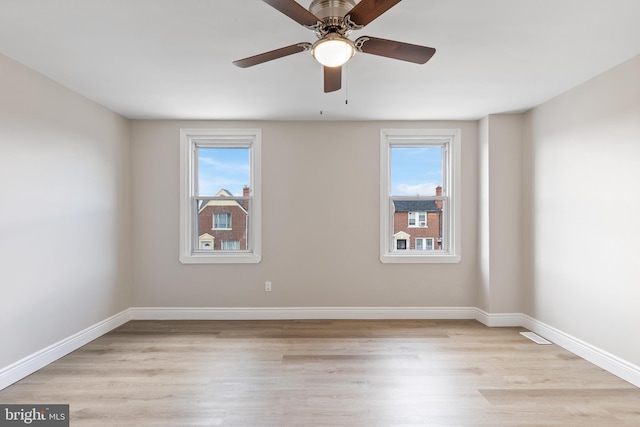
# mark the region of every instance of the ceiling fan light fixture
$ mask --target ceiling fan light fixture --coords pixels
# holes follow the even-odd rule
[[[328,67],[334,67],[341,66],[351,59],[355,52],[355,47],[353,42],[347,38],[335,33],[330,33],[319,40],[313,45],[312,50],[313,57],[321,64]]]

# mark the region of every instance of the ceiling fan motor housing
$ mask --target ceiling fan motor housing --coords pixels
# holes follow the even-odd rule
[[[309,7],[309,11],[319,18],[323,20],[327,18],[343,18],[360,0],[313,0]]]
[[[324,25],[319,31],[320,35],[332,32],[336,32],[344,35],[349,29],[345,24],[343,19],[361,0],[313,0],[309,7],[309,11],[322,21]]]

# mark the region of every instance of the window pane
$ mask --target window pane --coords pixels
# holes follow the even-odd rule
[[[394,196],[436,196],[436,187],[442,186],[443,180],[443,167],[442,163],[443,157],[443,148],[440,146],[418,147],[397,147],[393,146],[391,149],[391,194]]]
[[[230,197],[228,200],[214,199],[198,199],[197,239],[196,248],[200,250],[209,250],[218,251],[222,250],[231,251],[237,250],[242,251],[250,250],[248,245],[250,218],[250,201]]]
[[[198,147],[198,195],[206,195],[213,196],[224,190],[231,195],[236,196],[242,196],[244,187],[248,185],[250,181],[250,164],[249,155],[250,149],[245,147],[238,148]]]

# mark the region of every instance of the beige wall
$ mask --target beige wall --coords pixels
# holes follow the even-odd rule
[[[535,109],[526,115],[524,155],[524,254],[527,285],[524,290],[526,314],[639,366],[640,364],[640,256],[640,189],[640,55]]]
[[[130,222],[129,171],[129,125],[128,121],[0,54],[0,290],[0,368],[5,366],[70,336],[129,307],[131,281],[129,227]]]
[[[132,124],[134,277],[134,305],[158,307],[476,307],[475,294],[477,267],[476,241],[477,171],[477,122],[250,122],[136,121]],[[180,127],[197,128],[262,128],[263,212],[263,261],[256,265],[183,265],[178,262],[179,132]],[[381,128],[427,128],[462,128],[462,228],[463,235],[462,262],[458,264],[391,265],[379,263],[379,199],[380,195],[379,152]],[[273,291],[267,294],[263,289],[266,280],[273,282]]]
[[[522,183],[521,164],[522,130],[523,116],[519,114],[502,114],[488,116],[481,120],[479,126],[479,177],[478,181],[479,203],[478,214],[479,250],[478,303],[479,307],[491,313],[518,313],[522,312],[521,297],[522,280],[521,275],[521,189]]]

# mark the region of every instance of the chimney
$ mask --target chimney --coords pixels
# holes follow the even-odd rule
[[[436,189],[436,196],[442,196],[442,186],[437,186]],[[435,202],[438,209],[442,209],[442,200],[438,200]]]
[[[250,195],[250,187],[245,185],[243,188],[243,197],[249,197]],[[242,205],[246,211],[247,210],[249,209],[248,203],[249,205],[249,201],[248,200],[244,200],[242,201]]]

